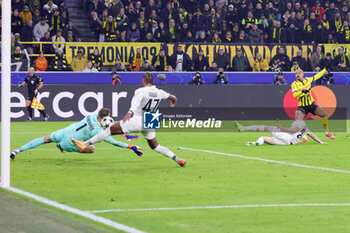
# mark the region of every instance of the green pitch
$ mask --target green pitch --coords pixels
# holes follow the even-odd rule
[[[350,203],[350,174],[299,167],[202,152],[172,149],[181,158],[186,159],[188,167],[182,169],[173,161],[148,149],[146,141],[141,137],[133,142],[143,148],[144,156],[138,157],[130,151],[116,148],[105,143],[96,144],[97,150],[96,154],[60,153],[54,144],[43,145],[37,149],[20,153],[11,164],[11,186],[30,192],[85,211],[120,209],[131,209],[218,206],[260,204],[345,203]],[[101,216],[126,225],[148,232],[289,232],[348,232],[350,228],[350,206],[304,206],[300,207],[266,207],[169,210],[146,210],[96,213]],[[269,135],[265,133],[157,133],[161,145],[172,147],[187,147],[289,162],[306,165],[338,169],[350,171],[349,133],[336,132],[336,141],[324,137],[322,133],[317,133],[321,140],[328,141],[329,145],[320,145],[314,142],[300,144],[293,146],[277,146],[245,147],[244,142],[255,140],[261,135]],[[12,124],[12,150],[35,138],[70,124],[66,122],[25,122]],[[121,136],[115,136],[117,140],[125,141]]]

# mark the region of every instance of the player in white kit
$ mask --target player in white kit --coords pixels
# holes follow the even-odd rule
[[[186,166],[186,161],[178,158],[174,153],[167,148],[162,146],[158,143],[154,129],[143,129],[143,112],[156,112],[161,100],[169,99],[171,103],[170,106],[173,107],[176,105],[177,99],[175,96],[168,93],[163,90],[157,89],[154,85],[154,76],[150,73],[144,73],[142,81],[144,87],[137,89],[132,100],[130,109],[121,122],[116,123],[99,134],[84,142],[79,141],[72,139],[73,143],[83,151],[88,146],[97,142],[102,141],[111,135],[128,133],[131,132],[141,132],[144,137],[148,142],[150,148],[174,160],[182,167]]]
[[[261,132],[259,131],[267,132],[271,133],[273,137],[268,137],[264,136],[260,137],[256,142],[247,142],[246,145],[249,146],[255,146],[262,145],[265,143],[273,145],[292,145],[297,144],[304,135],[308,135],[317,142],[323,144],[327,144],[326,142],[322,142],[319,138],[308,129],[305,123],[304,119],[306,115],[304,109],[298,108],[295,113],[295,120],[292,124],[290,128],[285,128],[278,124],[276,128],[276,126],[254,125],[245,127],[236,121],[235,122],[237,127],[240,132],[245,131],[254,131]]]

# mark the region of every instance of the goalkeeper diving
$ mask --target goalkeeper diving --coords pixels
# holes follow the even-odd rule
[[[96,114],[92,114],[87,116],[82,120],[80,122],[74,123],[65,128],[57,130],[48,135],[43,137],[37,138],[24,145],[18,149],[13,151],[10,156],[12,160],[15,159],[16,155],[21,152],[28,150],[33,149],[41,145],[53,142],[57,144],[58,149],[62,152],[70,152],[91,153],[95,153],[96,147],[90,144],[83,152],[76,146],[74,144],[71,140],[73,137],[79,140],[87,140],[105,130],[101,124],[102,120],[106,117],[110,117],[110,110],[107,108],[103,108]],[[132,149],[139,157],[143,154],[136,145],[129,145],[123,142],[117,141],[110,136],[104,140],[104,141],[109,143],[118,147]],[[138,138],[138,136],[128,135],[124,134],[122,136],[129,140]]]
[[[259,146],[265,143],[273,145],[293,145],[298,143],[303,136],[308,135],[317,142],[321,144],[328,144],[322,141],[314,134],[309,130],[305,123],[304,119],[306,115],[305,110],[301,108],[298,108],[295,113],[295,120],[292,124],[290,128],[285,128],[279,124],[276,126],[256,125],[248,126],[244,126],[239,123],[235,120],[235,124],[239,132],[247,131],[260,132],[267,132],[271,133],[273,137],[262,136],[258,138],[257,142],[246,142],[246,146]]]

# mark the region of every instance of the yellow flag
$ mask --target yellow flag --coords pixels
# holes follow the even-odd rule
[[[44,110],[45,108],[34,96],[31,106],[31,108],[34,108],[40,110]]]

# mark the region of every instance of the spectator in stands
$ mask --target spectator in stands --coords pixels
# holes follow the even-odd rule
[[[48,67],[48,62],[46,58],[45,57],[43,52],[40,52],[39,56],[35,61],[35,71],[46,71]]]
[[[277,54],[272,58],[271,63],[275,61],[277,61],[282,69],[282,71],[289,71],[290,64],[290,60],[288,56],[285,53],[285,49],[282,47],[280,47]]]
[[[245,33],[243,30],[241,30],[238,37],[236,39],[236,43],[248,43],[250,42],[249,38]]]
[[[195,38],[193,36],[191,31],[188,31],[184,39],[183,38],[183,42],[185,42],[190,43],[195,42]]]
[[[325,43],[327,39],[328,32],[329,31],[324,28],[323,27],[322,23],[317,23],[317,25],[315,29],[313,31],[313,41],[316,43]]]
[[[53,60],[52,61],[52,65],[51,65],[54,71],[69,71],[70,69],[68,63],[64,54],[63,55],[63,50],[59,48]]]
[[[61,48],[63,51],[65,47],[65,40],[63,36],[62,35],[62,31],[63,30],[59,29],[56,34],[52,37],[53,47],[56,53],[57,51],[58,50],[56,49]]]
[[[198,9],[194,14],[194,29],[196,33],[195,38],[197,39],[199,37],[200,33],[205,32],[206,28],[206,18],[202,13],[199,8]]]
[[[113,82],[112,80],[112,85],[121,85],[121,78],[119,75],[118,76],[116,71],[112,71],[111,76],[112,74],[112,78]]]
[[[126,64],[122,63],[121,62],[120,67],[117,71],[120,71],[125,72],[130,71],[127,66],[124,65]]]
[[[225,43],[232,43],[234,42],[231,31],[227,31],[225,34],[225,38],[224,36],[223,41]],[[213,41],[214,43],[214,39],[215,39],[215,42],[220,43],[221,41],[222,40],[218,41],[220,38],[214,38],[213,37]],[[214,33],[214,35],[216,34],[218,33]]]
[[[210,11],[210,15],[207,19],[206,22],[206,29],[207,35],[211,35],[215,32],[220,32],[221,30],[221,26],[220,19],[216,16],[216,12],[214,8],[213,7]]]
[[[134,56],[130,56],[129,62],[130,66],[130,70],[133,71],[139,71],[142,66],[143,66],[144,62],[144,58],[141,53],[141,49],[139,48],[136,49],[136,54]]]
[[[87,63],[85,69],[84,68],[83,72],[94,73],[99,71],[95,68],[93,66],[91,61],[87,61]]]
[[[255,44],[259,44],[260,42],[260,44],[264,43],[263,35],[263,31],[257,27],[259,26],[258,25],[254,23],[251,30],[249,32],[250,43]]]
[[[49,31],[49,26],[46,22],[45,18],[41,18],[40,22],[35,25],[33,31],[33,33],[37,41],[40,41],[41,38],[44,37],[45,33]]]
[[[140,71],[149,72],[155,71],[154,70],[153,66],[151,66],[150,62],[147,60],[145,60],[143,65],[140,69]]]
[[[66,6],[66,2],[63,0],[61,0],[61,1],[58,6],[60,14],[62,17],[63,18],[64,18],[63,15],[65,14],[68,20],[69,16],[68,8]]]
[[[276,85],[288,85],[288,84],[284,78],[283,73],[281,72],[279,72],[275,77],[273,81],[273,84]]]
[[[180,37],[178,28],[176,26],[175,21],[174,19],[170,19],[169,21],[169,25],[168,29],[169,33],[169,41],[171,42],[175,42],[180,41]]]
[[[156,40],[159,42],[168,42],[170,41],[170,37],[168,29],[166,29],[164,23],[162,22],[160,22],[158,27],[155,33],[156,35]]]
[[[22,10],[19,14],[19,17],[23,18],[22,19],[23,24],[25,24],[28,22],[26,21],[32,20],[32,14],[29,10],[29,7],[28,6],[24,6],[23,11]]]
[[[188,54],[184,52],[182,46],[178,46],[176,52],[172,54],[171,58],[170,56],[171,63],[170,63],[172,67],[175,67],[175,71],[177,72],[190,71],[194,69],[194,65],[192,60]]]
[[[28,64],[28,61],[25,55],[23,54],[20,46],[16,46],[18,47],[15,47],[14,52],[12,54],[11,59],[11,63],[22,62],[22,64],[20,68],[20,71],[27,71]]]
[[[299,32],[297,28],[296,28],[294,23],[291,23],[288,28],[286,33],[287,37],[286,42],[289,43],[298,43],[300,41],[299,38]]]
[[[121,8],[124,8],[124,4],[120,1],[122,0],[113,0],[108,6],[109,12],[109,16],[110,14],[113,18],[117,17],[120,12]]]
[[[236,53],[236,54],[233,59],[232,62],[233,71],[248,71],[250,66],[247,58],[243,53],[241,48],[237,48]]]
[[[263,58],[261,54],[259,53],[257,53],[256,56],[256,58],[253,65],[253,71],[256,72],[262,72],[267,71],[268,67],[268,64],[266,60],[264,59]]]
[[[112,72],[120,71],[119,70],[120,66],[121,68],[121,63],[119,58],[118,57],[115,61],[115,63],[112,68]]]
[[[69,20],[67,25],[63,28],[62,33],[65,39],[67,40],[68,38],[68,32],[72,32],[72,36],[74,39],[75,40],[81,36],[79,31],[75,26],[71,20]]]
[[[104,21],[102,27],[103,32],[104,32],[105,37],[105,41],[108,42],[114,42],[116,41],[117,27],[117,22],[114,22],[112,16],[109,16],[107,21]]]
[[[312,7],[312,12],[314,12],[316,16],[316,20],[319,21],[323,20],[322,19],[323,14],[325,14],[325,11],[323,7],[321,7],[320,1],[317,0],[315,3],[315,5],[316,6]]]
[[[271,43],[279,43],[277,44],[285,43],[286,41],[286,33],[285,29],[281,27],[281,23],[279,21],[275,21],[277,22],[274,22],[274,25],[271,29],[270,33],[270,37]]]
[[[104,9],[103,14],[101,21],[98,17],[96,12],[94,11],[93,10],[90,14],[90,20],[89,22],[91,31],[95,34],[95,38],[100,42],[105,42],[105,29],[101,27],[106,26],[108,19],[108,11]]]
[[[228,85],[229,83],[228,77],[227,76],[224,72],[224,69],[223,68],[219,68],[219,71],[216,76],[213,82],[215,84]]]
[[[212,43],[221,43],[222,41],[218,34],[218,33],[215,32],[213,36]],[[224,39],[228,40],[229,37],[231,39],[232,36],[228,35],[228,37]],[[229,33],[228,31],[227,33]]]
[[[325,58],[321,60],[320,64],[320,68],[322,69],[326,68],[328,70],[333,70],[333,64],[334,66],[333,59],[331,57],[331,53],[327,53]]]
[[[55,49],[54,49],[52,44],[44,44],[42,45],[44,54],[53,54],[55,53]],[[52,38],[50,38],[50,34],[49,32],[45,32],[44,36],[40,39],[40,42],[52,42]]]
[[[297,61],[295,61],[291,64],[293,64],[291,68],[291,72],[295,72],[300,69],[299,65]]]
[[[302,50],[299,49],[297,52],[297,56],[293,57],[291,61],[292,65],[295,62],[297,62],[299,66],[300,69],[304,70],[308,70],[306,59],[302,57]]]
[[[21,17],[20,18],[19,13],[17,9],[16,8],[13,12],[12,16],[11,17],[11,31],[13,34],[18,33],[20,33],[22,29],[23,25],[23,21]]]
[[[88,60],[91,61],[93,67],[97,69],[99,71],[103,70],[102,69],[103,63],[102,64],[102,59],[97,48],[95,48],[94,52],[90,54],[89,53]]]
[[[57,5],[55,4],[54,4],[53,0],[49,0],[46,5],[43,6],[43,15],[46,16],[51,16],[54,12],[55,10],[59,10]]]
[[[310,22],[309,19],[305,19],[304,22],[303,27],[301,31],[302,35],[302,39],[301,42],[302,44],[307,43],[314,43],[313,38],[313,29],[311,25],[310,26]]]
[[[40,14],[39,10],[33,11],[34,13],[34,15],[32,17],[33,25],[35,25],[40,22],[41,17]],[[34,0],[36,1],[38,0]]]
[[[339,47],[338,50],[338,56],[337,54],[334,58],[334,66],[339,66],[337,65],[342,63],[339,62],[343,61],[343,63],[348,69],[350,66],[350,64],[348,56],[344,53],[344,49],[343,47]],[[336,69],[340,69],[341,68],[337,67]]]
[[[105,8],[105,6],[102,1],[98,0],[94,0],[90,1],[88,8],[88,13],[92,13],[90,12],[95,11],[98,15],[102,15],[102,13]]]
[[[73,58],[71,63],[71,67],[73,71],[77,71],[80,72],[84,70],[86,66],[87,62],[87,60],[83,55],[82,51],[80,50],[78,50],[77,55],[74,57]]]
[[[152,63],[152,64],[156,71],[167,71],[168,66],[171,62],[169,57],[162,48],[161,50],[160,48],[159,54],[155,56],[153,56]]]
[[[253,24],[257,24],[258,22],[256,18],[255,19],[251,10],[250,9],[247,13],[247,16],[244,18],[243,18],[241,22],[242,26],[246,32],[249,32],[250,29],[252,29]]]
[[[129,31],[128,29],[127,35],[127,39],[132,42],[139,42],[141,37],[139,29],[137,29],[137,25],[135,22],[131,24],[131,27]]]
[[[59,10],[57,9],[55,9],[54,12],[49,19],[49,26],[50,35],[52,36],[56,34],[58,30],[60,30],[62,27],[62,20],[60,15],[59,14]]]
[[[316,52],[314,52],[311,56],[310,62],[310,66],[311,70],[314,70],[317,64],[318,65],[320,66],[320,61],[325,58],[323,51],[322,53],[322,48],[319,44],[316,48]]]
[[[215,61],[213,61],[211,66],[209,68],[208,67],[206,71],[211,72],[209,71],[214,71],[215,72],[219,70]]]
[[[340,60],[336,67],[334,69],[335,71],[340,72],[348,72],[349,70],[349,68],[348,68],[343,60]]]
[[[228,70],[230,63],[230,61],[228,57],[224,52],[223,48],[219,48],[218,53],[214,58],[214,60],[216,63],[218,67],[219,68],[223,68],[224,70]]]
[[[129,21],[128,17],[125,13],[125,9],[121,7],[119,15],[116,17],[117,27],[119,32],[122,32],[127,31],[128,27],[128,23]]]
[[[33,0],[29,2],[29,5],[30,11],[34,13],[34,15],[36,15],[38,11],[39,12],[42,8],[41,7],[41,1],[39,0]],[[33,15],[33,22],[35,22],[34,17]],[[36,23],[39,22],[38,20]]]
[[[208,58],[204,55],[204,53],[202,49],[200,49],[198,55],[194,60],[194,70],[197,71],[206,71],[206,70],[209,66]]]
[[[274,61],[267,71],[270,72],[280,72],[282,71],[281,67],[280,67],[278,62],[276,61]]]
[[[191,85],[202,85],[206,83],[202,80],[201,75],[201,74],[198,70],[195,75],[192,79],[193,80],[190,80],[188,84]]]
[[[343,43],[348,43],[346,44],[350,43],[350,28],[349,23],[348,21],[344,21],[343,24],[342,28],[340,30],[340,41]]]
[[[81,42],[80,39],[77,39],[73,37],[73,32],[69,31],[68,31],[66,39],[65,37],[66,42]]]
[[[32,20],[28,20],[26,23],[26,25],[24,26],[20,35],[22,43],[23,42],[33,42],[34,40],[33,28],[32,23],[33,25]],[[29,54],[33,54],[33,49],[31,44],[27,44],[29,45],[24,45],[24,46],[27,50]]]

